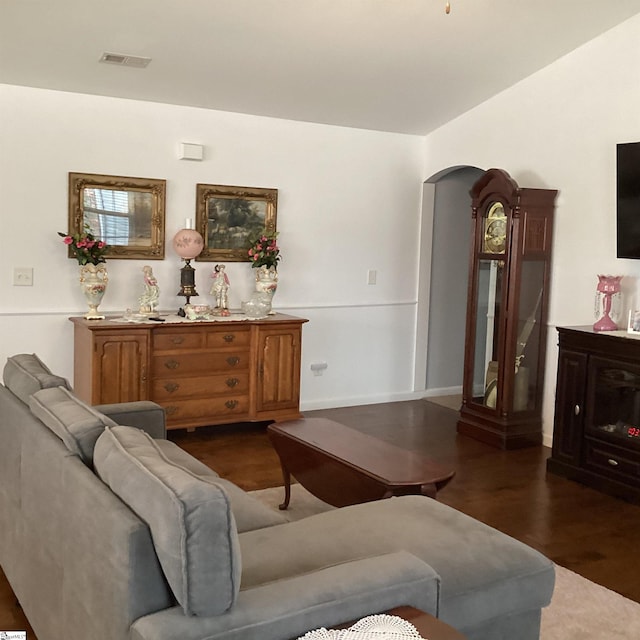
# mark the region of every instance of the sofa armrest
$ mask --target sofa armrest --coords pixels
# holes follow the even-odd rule
[[[131,640],[214,640],[280,640],[284,638],[295,638],[314,628],[334,626],[403,605],[409,605],[437,616],[440,582],[439,576],[428,564],[407,552],[400,551],[379,556],[361,559],[276,581],[241,591],[234,606],[223,615],[197,618],[184,616],[181,607],[174,607],[139,618],[131,627]]]
[[[135,427],[143,430],[155,439],[166,439],[166,421],[164,409],[156,403],[149,401],[136,401],[123,403],[97,405],[93,408],[106,415],[120,425]]]

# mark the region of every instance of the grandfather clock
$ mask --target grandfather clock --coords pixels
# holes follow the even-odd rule
[[[471,243],[466,328],[463,399],[457,431],[503,449],[510,449],[542,444],[542,398],[545,360],[547,312],[554,204],[557,190],[521,188],[503,169],[488,169],[471,188],[473,229]]]

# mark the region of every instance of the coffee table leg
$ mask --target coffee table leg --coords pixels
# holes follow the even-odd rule
[[[286,467],[282,463],[281,465],[283,475],[285,494],[285,498],[283,503],[279,505],[279,510],[286,510],[289,506],[291,491],[291,477],[290,473]]]

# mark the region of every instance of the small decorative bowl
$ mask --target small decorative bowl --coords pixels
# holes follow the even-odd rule
[[[267,317],[271,309],[271,305],[269,301],[260,296],[254,296],[251,300],[241,303],[242,310],[249,319],[261,319]]]

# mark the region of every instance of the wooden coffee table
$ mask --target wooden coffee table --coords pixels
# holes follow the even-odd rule
[[[398,447],[333,421],[322,418],[311,418],[287,422],[270,424],[268,428],[268,435],[280,459],[284,478],[285,498],[279,509],[287,509],[290,499],[291,474],[305,488],[316,497],[334,506],[339,507],[401,495],[419,494],[435,498],[438,491],[446,485],[454,475],[456,471],[424,456]]]
[[[423,638],[430,640],[465,640],[466,637],[458,631],[435,617],[425,612],[410,606],[401,606],[385,612],[388,615],[396,616],[405,619],[413,625]],[[345,629],[350,627],[357,621],[352,622],[334,627],[338,629]]]

